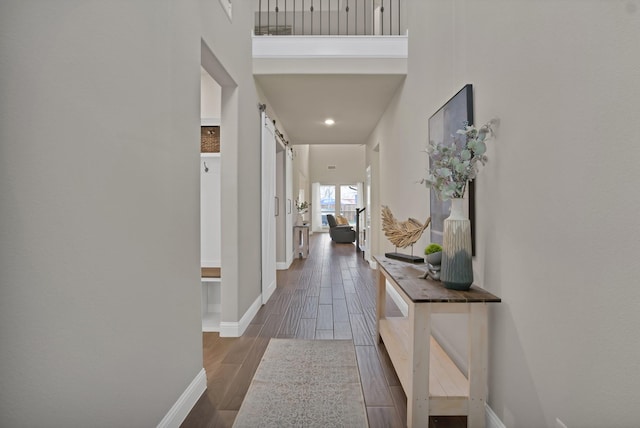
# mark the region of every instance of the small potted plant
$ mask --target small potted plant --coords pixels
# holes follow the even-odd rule
[[[432,265],[440,265],[442,256],[442,247],[436,243],[432,243],[425,248],[425,253],[427,262]]]
[[[440,274],[442,254],[442,246],[436,243],[432,243],[425,248],[426,262],[427,260],[428,267],[423,278],[431,278],[435,280],[440,280]]]

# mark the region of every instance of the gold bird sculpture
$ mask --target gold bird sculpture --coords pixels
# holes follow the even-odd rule
[[[414,244],[421,236],[424,231],[430,224],[431,218],[429,217],[424,224],[413,218],[400,222],[396,220],[388,206],[382,206],[382,221],[384,234],[394,246],[404,248]]]

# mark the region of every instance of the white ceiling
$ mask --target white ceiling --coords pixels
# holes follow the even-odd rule
[[[291,144],[364,144],[381,117],[391,99],[404,79],[405,75],[319,75],[298,74],[294,75],[260,75],[255,77],[268,101],[281,123],[276,125],[285,130]],[[330,127],[324,124],[325,118],[332,118],[337,123]]]

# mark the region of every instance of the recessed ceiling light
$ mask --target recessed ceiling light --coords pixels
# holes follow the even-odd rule
[[[333,119],[329,118],[324,121],[325,125],[330,126],[334,125],[335,123],[335,121]]]

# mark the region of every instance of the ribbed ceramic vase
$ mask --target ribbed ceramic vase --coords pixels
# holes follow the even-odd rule
[[[459,198],[451,199],[451,212],[449,217],[444,220],[444,229],[442,259],[440,279],[447,289],[462,290],[468,290],[473,282],[471,232],[470,221],[463,211],[463,199]]]

